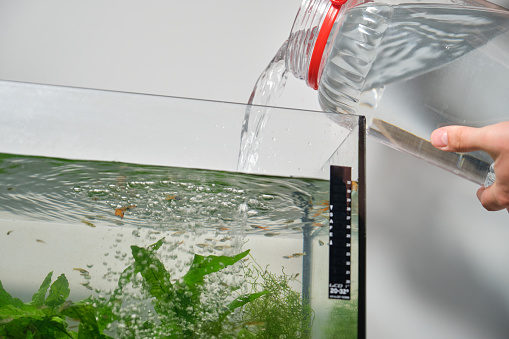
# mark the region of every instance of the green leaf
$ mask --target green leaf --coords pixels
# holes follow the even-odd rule
[[[69,306],[62,310],[62,314],[67,316],[73,319],[76,319],[80,321],[78,336],[78,338],[88,338],[93,339],[110,338],[103,334],[99,328],[98,321],[97,323],[95,309],[92,304],[84,303],[77,303]]]
[[[23,304],[23,305],[19,306],[11,305],[4,305],[0,307],[0,320],[2,320],[2,323],[7,323],[12,320],[25,317],[42,318],[46,316],[46,314],[43,310],[36,307]]]
[[[11,305],[17,307],[19,307],[23,305],[23,303],[20,299],[16,298],[14,298],[4,289],[2,284],[0,280],[0,308],[6,305]]]
[[[148,250],[152,252],[154,252],[158,250],[164,243],[165,239],[165,237],[163,237],[155,243],[153,244],[148,246],[147,249]]]
[[[12,320],[4,325],[1,333],[7,338],[17,339],[34,338],[53,338],[57,339],[62,338],[68,338],[72,336],[66,329],[67,325],[64,319],[58,316],[52,316],[50,317],[24,317]]]
[[[134,266],[135,271],[140,273],[145,280],[145,284],[150,295],[159,300],[164,300],[167,296],[172,287],[170,280],[170,275],[165,268],[163,263],[158,259],[154,252],[162,245],[163,238],[155,244],[147,248],[143,248],[136,246],[131,246],[132,253],[135,261]]]
[[[41,306],[44,304],[45,297],[49,287],[50,287],[53,272],[49,272],[48,274],[41,285],[38,291],[32,297],[32,302],[29,304],[36,306],[36,307]]]
[[[258,298],[271,292],[267,291],[263,291],[261,292],[254,293],[247,295],[241,296],[232,301],[228,306],[227,306],[230,312],[231,312],[237,308],[241,307],[248,303],[253,301]]]
[[[222,321],[237,308],[241,307],[248,303],[253,301],[258,298],[271,292],[267,291],[263,291],[261,292],[254,293],[247,295],[241,296],[232,301],[228,306],[227,305],[228,310],[220,314],[219,319],[220,323]]]
[[[45,305],[52,307],[58,306],[64,303],[69,296],[70,292],[69,285],[68,281],[64,274],[61,274],[57,279],[51,286],[49,292],[47,299],[46,297]]]
[[[210,255],[206,257],[196,254],[195,255],[189,271],[184,275],[183,280],[187,286],[194,289],[196,284],[202,284],[204,276],[211,273],[217,272],[221,270],[226,267],[234,264],[243,258],[248,255],[250,250],[247,250],[232,257],[228,256],[218,256]]]

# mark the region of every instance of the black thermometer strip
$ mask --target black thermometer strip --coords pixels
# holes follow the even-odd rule
[[[351,191],[352,186],[351,177],[351,167],[331,166],[330,171],[330,192],[329,215],[329,298],[350,300],[351,272]]]

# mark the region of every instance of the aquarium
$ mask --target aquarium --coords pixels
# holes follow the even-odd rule
[[[247,105],[191,99],[0,81],[0,256],[0,337],[28,338],[365,338],[365,240],[364,119],[358,116],[271,107],[253,109]],[[242,156],[241,134],[249,114],[263,114],[263,133],[258,134],[254,166],[237,170]]]

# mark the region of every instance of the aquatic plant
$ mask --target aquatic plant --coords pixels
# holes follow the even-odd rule
[[[146,248],[131,245],[134,263],[125,269],[121,275],[117,287],[113,292],[109,300],[101,307],[98,313],[100,328],[104,328],[115,321],[119,321],[122,325],[122,337],[162,337],[177,338],[222,337],[233,336],[232,327],[225,320],[234,310],[247,304],[268,293],[264,291],[238,296],[230,302],[219,307],[207,307],[206,303],[202,302],[202,294],[204,290],[205,276],[219,271],[236,263],[249,254],[249,250],[245,251],[234,256],[217,256],[213,255],[205,256],[195,254],[188,271],[183,277],[172,283],[170,273],[165,269],[164,265],[157,257],[155,252],[161,247],[164,242],[164,238]],[[120,310],[124,293],[128,283],[133,282],[138,274],[142,277],[141,285],[144,292],[153,299],[154,309],[158,316],[153,320],[147,320],[140,322],[138,317],[132,317],[132,314],[123,314]],[[224,293],[222,300],[227,299],[232,293]]]
[[[343,300],[336,306],[332,310],[329,316],[328,326],[325,330],[326,338],[335,339],[357,339],[358,323],[358,299],[354,299],[349,301]]]
[[[38,338],[109,338],[100,331],[94,307],[87,300],[77,303],[66,301],[70,293],[68,281],[63,273],[51,284],[53,271],[46,276],[38,291],[32,297],[31,302],[25,303],[7,293],[0,282],[0,338]],[[65,317],[80,319],[79,332],[70,331]]]
[[[290,282],[297,280],[297,275],[290,275],[285,273],[283,268],[281,274],[271,273],[267,267],[263,268],[256,263],[245,268],[245,278],[250,280],[251,287],[256,290],[270,291],[265,297],[255,300],[247,305],[242,309],[244,322],[242,329],[239,333],[238,338],[290,338],[295,339],[306,338],[310,338],[310,332],[314,316],[313,312],[308,300],[302,299],[302,294],[292,289]]]
[[[267,267],[263,269],[255,263],[246,264],[242,267],[246,283],[243,288],[226,282],[224,269],[237,263],[249,254],[249,249],[234,256],[204,256],[195,254],[187,272],[178,279],[173,279],[156,254],[164,242],[164,238],[147,247],[131,246],[133,261],[120,275],[117,285],[107,298],[95,296],[74,303],[68,299],[70,293],[69,284],[63,273],[52,283],[52,271],[48,274],[30,302],[25,303],[6,292],[0,281],[0,338],[80,338],[105,339],[113,337],[130,338],[309,338],[313,315],[311,308],[301,294],[291,288],[290,283],[296,281],[297,275],[271,273]],[[78,331],[70,330],[69,319],[79,320]],[[213,276],[221,272],[221,276]]]
[[[116,287],[107,301],[101,301],[91,297],[85,300],[75,303],[66,300],[70,293],[69,284],[64,274],[60,275],[52,285],[50,272],[30,303],[25,304],[20,300],[9,295],[0,283],[0,337],[17,338],[110,338],[103,333],[115,323],[121,337],[126,338],[152,337],[159,338],[233,337],[236,328],[224,320],[235,310],[268,293],[264,291],[241,295],[221,307],[207,307],[201,299],[206,276],[219,271],[234,264],[249,254],[248,250],[233,256],[203,256],[195,254],[188,272],[180,279],[172,283],[170,274],[156,255],[156,251],[164,244],[164,238],[146,248],[131,245],[134,262],[123,271]],[[133,313],[122,311],[122,306],[125,297],[129,295],[128,284],[138,281],[141,275],[142,293],[153,301],[153,308],[157,316],[145,320]],[[80,321],[78,332],[69,331],[66,316]],[[227,298],[230,294],[223,296]]]

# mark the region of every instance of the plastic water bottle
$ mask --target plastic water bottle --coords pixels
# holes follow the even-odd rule
[[[318,90],[319,103],[324,110],[332,112],[361,114],[367,117],[370,136],[385,144],[423,159],[479,184],[490,185],[494,179],[492,160],[485,152],[451,153],[438,150],[430,144],[430,135],[434,129],[448,125],[483,126],[509,119],[509,11],[487,2],[474,1],[406,2],[398,1],[382,2],[318,0],[303,0],[286,47],[286,68],[297,77],[306,81],[310,87]]]

